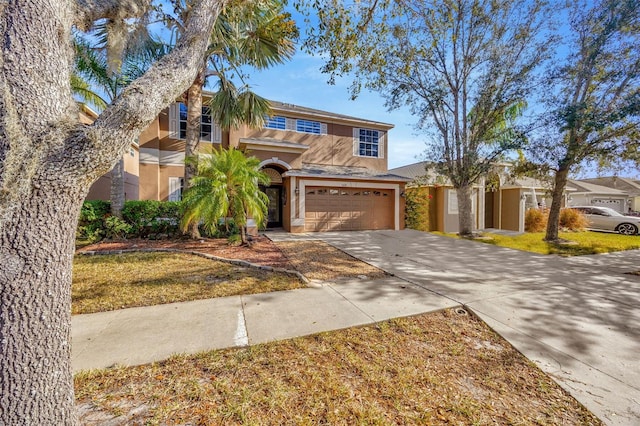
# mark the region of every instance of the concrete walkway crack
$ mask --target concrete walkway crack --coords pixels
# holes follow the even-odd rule
[[[237,322],[236,329],[233,340],[236,346],[249,346],[249,340],[248,333],[246,325],[246,321],[244,313],[244,301],[241,295],[240,300],[240,308],[237,314]]]
[[[332,282],[326,282],[327,286],[341,297],[351,305],[372,321],[370,322],[376,323],[380,321],[378,320],[377,320],[369,314],[362,309],[351,300],[335,288]]]

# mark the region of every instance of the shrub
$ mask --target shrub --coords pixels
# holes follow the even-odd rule
[[[548,216],[540,210],[534,208],[526,211],[525,216],[525,231],[530,233],[539,232],[543,232],[546,228],[547,224]]]
[[[80,212],[79,221],[76,234],[78,238],[86,240],[91,243],[96,242],[105,236],[105,219],[109,216],[110,210],[110,204],[108,201],[98,200],[84,201]]]
[[[164,202],[153,200],[147,200],[135,201],[126,201],[122,211],[123,218],[127,223],[131,225],[130,235],[140,237],[146,237],[150,235],[159,233],[174,234],[178,231],[178,226],[181,216],[181,202]]]
[[[405,216],[406,226],[409,228],[422,231],[429,231],[430,226],[429,219],[430,204],[432,198],[428,187],[419,187],[417,188],[408,188],[405,192]]]
[[[560,228],[565,229],[572,231],[583,231],[588,225],[588,221],[584,215],[579,211],[571,208],[561,209],[559,223]]]
[[[110,216],[105,219],[104,224],[104,233],[106,238],[124,238],[131,232],[132,226],[121,219],[114,216]]]

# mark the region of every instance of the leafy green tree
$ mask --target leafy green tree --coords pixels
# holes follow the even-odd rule
[[[236,1],[233,7],[227,7],[219,17],[210,38],[210,44],[196,78],[185,94],[187,109],[185,144],[185,158],[191,158],[197,155],[200,138],[200,127],[202,112],[202,91],[209,77],[217,77],[217,90],[209,105],[213,120],[224,130],[235,128],[244,123],[254,127],[264,126],[265,118],[271,111],[267,100],[255,94],[247,83],[242,67],[248,66],[258,69],[264,69],[284,62],[292,57],[295,50],[293,41],[298,35],[297,27],[288,14],[283,11],[284,6],[281,0],[265,0],[257,2]],[[173,28],[179,38],[183,16],[190,9],[181,1],[176,8],[176,16],[168,21]],[[185,163],[184,181],[187,188],[191,185],[191,179],[195,174],[197,166],[197,157]],[[193,238],[199,238],[198,226],[193,223],[187,231]],[[235,85],[229,74],[239,77],[243,85],[239,88]]]
[[[269,177],[259,169],[260,160],[255,157],[248,157],[241,151],[234,148],[214,150],[211,154],[201,155],[197,165],[197,175],[191,180],[192,186],[185,191],[183,198],[183,204],[185,211],[181,224],[184,231],[193,224],[197,226],[200,222],[206,230],[211,233],[217,229],[221,221],[231,218],[241,231],[242,242],[247,243],[246,232],[247,224],[250,217],[260,226],[264,225],[267,217],[268,197],[259,188],[259,184],[268,185],[270,181]]]
[[[569,48],[565,57],[558,61],[547,82],[547,111],[541,119],[544,131],[540,131],[532,140],[526,152],[527,161],[521,164],[523,170],[535,171],[550,176],[552,181],[552,198],[546,232],[545,241],[558,241],[559,221],[564,192],[569,174],[587,161],[614,162],[624,158],[637,161],[637,149],[640,138],[640,55],[637,50],[640,45],[640,2],[636,0],[602,0],[592,3],[574,1],[571,14],[569,39],[566,44]]]
[[[5,1],[0,8],[0,26],[3,36],[0,44],[0,217],[0,425],[76,425],[71,355],[71,280],[75,232],[82,203],[92,183],[113,167],[143,130],[193,82],[209,41],[208,37],[224,4],[221,0],[200,0],[193,3],[182,38],[171,52],[158,61],[145,73],[127,86],[93,123],[88,125],[80,122],[79,109],[71,90],[74,55],[72,36],[74,29],[89,30],[95,23],[107,21],[121,41],[126,32],[116,31],[135,21],[144,24],[152,3],[146,0],[56,1]]]
[[[473,233],[472,187],[504,153],[523,145],[524,138],[510,118],[512,109],[526,101],[535,85],[534,72],[544,59],[551,44],[543,35],[547,17],[544,1],[494,0],[374,0],[349,3],[338,0],[301,2],[300,8],[314,6],[318,8],[319,24],[311,29],[305,45],[307,49],[328,51],[328,57],[322,70],[331,74],[331,78],[348,73],[353,73],[352,95],[356,96],[363,86],[381,93],[387,100],[386,106],[391,109],[407,105],[417,120],[417,128],[428,135],[426,156],[452,183],[457,192],[460,235],[469,235]],[[510,130],[500,129],[501,125],[510,125]]]

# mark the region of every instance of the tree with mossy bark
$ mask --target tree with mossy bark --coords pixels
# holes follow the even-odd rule
[[[91,125],[80,123],[78,106],[73,97],[70,85],[74,58],[72,32],[75,27],[86,31],[99,21],[107,20],[112,27],[111,35],[125,36],[124,27],[133,20],[143,20],[152,5],[150,0],[107,0],[98,2],[81,0],[31,1],[8,0],[0,6],[0,25],[3,35],[0,57],[0,311],[0,424],[76,425],[71,364],[70,316],[71,271],[74,252],[74,239],[80,208],[91,184],[113,167],[143,130],[194,81],[209,43],[209,35],[224,3],[220,0],[193,0],[183,35],[173,50],[157,62],[143,75],[128,85]]]
[[[637,150],[640,137],[640,56],[638,48],[640,44],[640,2],[636,0],[603,0],[593,3],[575,1],[570,12],[570,28],[565,45],[569,46],[566,56],[557,60],[557,66],[551,70],[545,86],[548,90],[546,104],[546,111],[540,119],[543,129],[533,137],[526,151],[526,160],[521,161],[519,166],[522,171],[547,175],[552,183],[552,197],[545,237],[546,241],[558,241],[559,221],[567,180],[570,174],[589,161],[614,167],[624,160],[638,162]]]
[[[123,59],[115,64],[109,62],[108,54],[105,44],[107,40],[107,26],[103,24],[91,35],[99,41],[93,45],[84,36],[78,33],[74,36],[75,58],[75,66],[71,82],[73,93],[83,101],[96,107],[99,112],[116,99],[126,86],[144,73],[153,63],[166,54],[164,43],[159,42],[142,30],[138,30],[142,35],[134,38],[130,45],[124,46]],[[110,194],[110,208],[112,216],[121,218],[125,200],[125,179],[124,158],[121,158],[110,172],[111,177]]]
[[[513,108],[526,102],[536,83],[534,72],[545,58],[551,43],[545,37],[544,31],[549,12],[544,1],[491,0],[376,0],[347,3],[337,0],[300,2],[305,6],[318,7],[319,24],[311,28],[305,43],[306,49],[327,51],[327,58],[323,71],[331,74],[330,82],[337,76],[351,73],[355,77],[351,90],[354,98],[363,87],[382,93],[390,110],[407,105],[417,121],[417,129],[428,136],[426,158],[457,190],[460,235],[473,235],[472,188],[504,154],[521,146],[525,140],[510,112]],[[506,132],[496,133],[505,123],[509,126]]]

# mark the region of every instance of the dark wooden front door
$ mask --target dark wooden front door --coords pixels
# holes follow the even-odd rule
[[[269,201],[267,220],[267,228],[282,227],[282,186],[271,186],[264,189]]]

